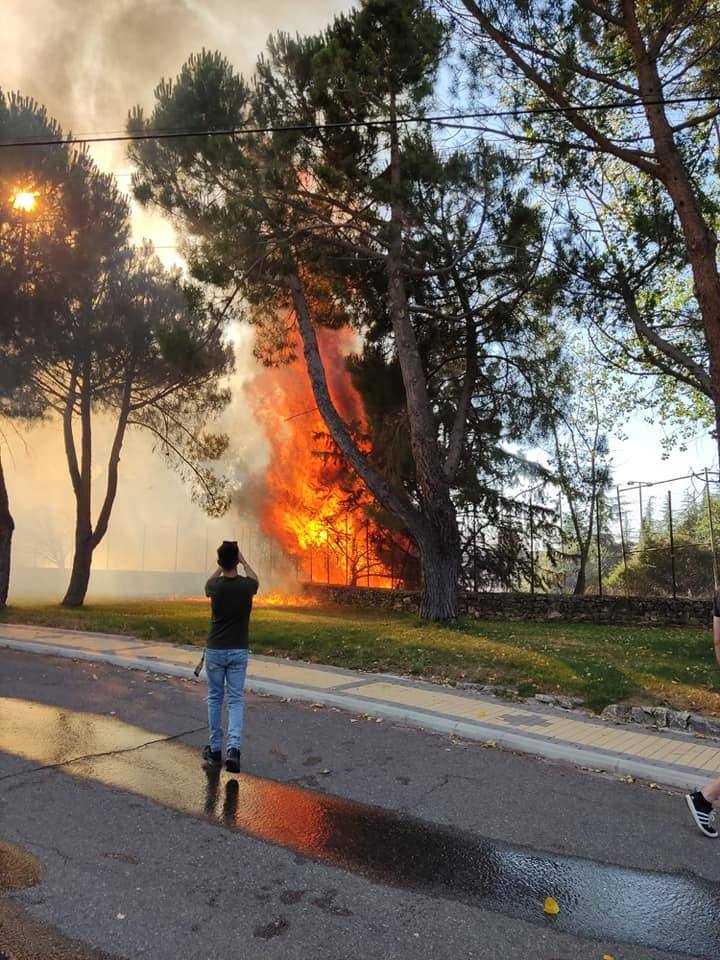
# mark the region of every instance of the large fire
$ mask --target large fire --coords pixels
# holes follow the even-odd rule
[[[337,453],[315,404],[301,349],[297,348],[297,358],[291,363],[263,370],[247,387],[251,403],[271,445],[271,457],[265,476],[266,496],[260,520],[264,533],[277,541],[294,565],[297,579],[338,584],[395,587],[408,576],[408,545],[403,537],[389,532],[377,522],[373,499]],[[361,399],[353,386],[344,361],[355,345],[355,337],[350,330],[318,329],[318,338],[332,400],[359,444],[367,450],[366,421]]]

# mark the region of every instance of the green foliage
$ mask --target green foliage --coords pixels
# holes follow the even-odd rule
[[[49,412],[83,422],[83,431],[90,435],[83,409],[109,413],[120,427],[120,441],[126,425],[148,430],[169,460],[198,487],[193,494],[215,512],[227,506],[227,493],[221,479],[212,475],[211,464],[226,450],[227,438],[207,432],[207,425],[228,403],[229,393],[220,380],[232,369],[232,354],[224,339],[225,311],[211,301],[199,286],[186,280],[178,271],[165,270],[149,244],[134,250],[129,245],[129,204],[111,176],[98,170],[87,153],[60,146],[51,150],[11,149],[0,153],[0,414],[19,416]],[[32,99],[0,94],[0,130],[4,139],[26,137],[54,140],[62,137],[62,131]],[[12,209],[12,196],[19,190],[36,193],[36,207],[24,214]],[[80,470],[91,469],[84,456]]]
[[[550,468],[568,510],[561,534],[564,571],[568,560],[575,576],[574,592],[580,594],[586,592],[591,549],[599,526],[601,531],[607,520],[607,494],[612,480],[607,433],[613,423],[601,376],[586,343],[577,337],[568,343],[565,360],[573,392],[552,410],[549,427],[549,446]]]
[[[623,562],[617,564],[606,580],[608,593],[623,594],[627,591],[633,596],[669,596],[672,591],[672,573],[671,544],[669,534],[647,530],[627,563],[627,582]],[[674,533],[675,572],[678,596],[710,597],[714,590],[712,550],[709,545],[699,543],[685,533]]]
[[[7,148],[0,151],[0,416],[25,419],[43,415],[48,407],[47,400],[33,385],[33,365],[38,356],[49,359],[69,332],[58,319],[61,315],[63,277],[75,249],[83,240],[83,215],[79,210],[78,194],[85,189],[94,172],[87,153],[61,145],[48,149]],[[62,129],[35,101],[18,93],[5,93],[0,89],[0,134],[4,141],[28,138],[53,141],[62,138]],[[35,202],[31,210],[17,209],[14,202],[18,193],[32,194]],[[122,242],[122,225],[117,238]]]
[[[521,109],[518,117],[507,117],[497,125],[510,138],[557,213],[556,228],[563,238],[561,253],[567,272],[567,310],[587,328],[607,363],[637,378],[625,395],[628,409],[646,406],[649,417],[664,426],[668,446],[715,427],[720,403],[709,377],[709,349],[716,338],[716,308],[701,304],[699,277],[717,277],[714,246],[703,247],[696,237],[717,234],[720,216],[719,147],[715,93],[719,88],[720,38],[716,4],[694,0],[681,4],[668,0],[623,5],[572,0],[512,0],[503,4],[482,0],[472,4],[443,0],[442,4],[462,34],[459,57],[473,97],[489,96]]]
[[[624,562],[620,558],[606,579],[607,592],[643,596],[669,596],[672,591],[673,553],[677,595],[693,597],[711,597],[715,589],[713,555],[706,498],[701,494],[690,494],[681,508],[673,513],[673,537],[671,542],[667,506],[659,519],[654,518],[653,501],[648,505],[638,544],[630,547],[626,578]],[[720,499],[712,497],[712,512],[716,535],[720,530],[717,525],[720,520]]]

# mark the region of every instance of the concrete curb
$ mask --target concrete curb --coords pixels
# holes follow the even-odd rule
[[[621,757],[598,749],[592,749],[531,737],[481,724],[455,720],[438,714],[395,705],[346,693],[341,694],[248,676],[246,686],[251,692],[299,702],[318,703],[347,711],[401,722],[422,729],[484,743],[490,742],[501,748],[553,761],[558,761],[618,776],[628,776],[684,790],[698,786],[692,774],[666,766],[625,756]],[[126,668],[198,681],[191,667],[159,661],[78,650],[66,647],[0,637],[0,647],[85,661],[106,663]]]

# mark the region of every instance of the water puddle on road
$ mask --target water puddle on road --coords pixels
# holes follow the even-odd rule
[[[20,700],[0,698],[0,751],[43,765],[62,764],[64,772],[145,797],[182,813],[220,823],[227,828],[369,878],[374,881],[455,900],[587,938],[628,943],[705,958],[720,957],[720,886],[697,878],[629,869],[503,843],[374,807],[245,774],[236,776],[202,770],[197,751],[179,742],[158,739],[158,735],[108,717],[70,711]],[[560,915],[545,919],[541,906],[549,894],[560,903]]]

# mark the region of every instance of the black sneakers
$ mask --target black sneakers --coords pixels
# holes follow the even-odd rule
[[[222,751],[213,751],[208,743],[203,749],[202,756],[204,763],[211,766],[217,765],[221,765],[222,761]]]
[[[712,805],[708,802],[700,791],[695,791],[694,793],[686,795],[685,799],[695,822],[700,831],[706,836],[712,838],[717,838],[719,834],[714,824],[714,810]]]
[[[202,757],[204,765],[211,767],[220,766],[222,763],[222,751],[213,751],[209,744],[203,748]],[[228,748],[226,758],[226,771],[233,773],[240,773],[240,759],[241,757],[239,748]]]

